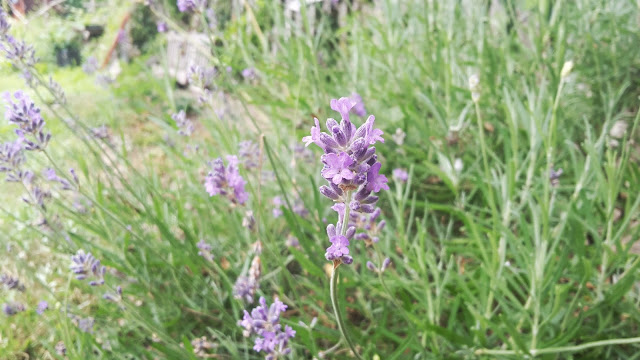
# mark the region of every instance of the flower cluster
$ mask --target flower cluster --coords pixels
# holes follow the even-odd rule
[[[70,268],[72,272],[76,274],[76,280],[83,280],[88,278],[92,278],[88,285],[95,286],[104,284],[104,275],[106,271],[106,267],[100,264],[100,260],[96,259],[91,253],[86,253],[82,250],[79,250],[75,255],[71,256],[71,263]]]
[[[21,165],[25,162],[26,158],[24,154],[22,143],[22,138],[17,139],[0,145],[0,172],[6,173],[6,180],[10,182],[18,182],[31,179],[34,174],[30,171],[21,169]]]
[[[44,175],[47,180],[50,181],[59,183],[61,186],[62,190],[71,190],[74,188],[73,187],[69,181],[57,175],[54,169],[49,168],[44,171]],[[70,169],[70,171],[75,181],[77,178],[73,169]]]
[[[409,176],[406,170],[401,168],[397,168],[393,170],[392,175],[393,179],[399,182],[407,182]]]
[[[6,316],[12,316],[18,313],[23,312],[26,310],[25,305],[20,303],[14,302],[10,303],[5,303],[2,305],[2,309]]]
[[[40,110],[30,98],[26,94],[21,91],[16,91],[12,97],[10,93],[5,93],[4,96],[6,103],[5,119],[10,123],[18,126],[16,133],[23,143],[26,150],[41,150],[45,148],[51,138],[51,134],[44,130],[45,121],[42,118]]]
[[[182,12],[191,12],[200,11],[205,7],[206,1],[207,0],[177,0],[177,6],[179,11]]]
[[[321,132],[319,120],[315,118],[315,126],[311,128],[311,135],[302,139],[308,147],[313,142],[325,151],[321,159],[324,165],[321,174],[330,183],[320,187],[320,193],[337,203],[332,207],[338,214],[338,221],[336,225],[330,224],[327,228],[327,233],[332,246],[326,249],[325,259],[350,264],[353,260],[349,254],[349,242],[355,234],[356,230],[355,226],[348,226],[351,211],[363,214],[374,213],[379,196],[373,194],[383,189],[388,191],[387,179],[385,175],[380,174],[381,163],[377,161],[376,150],[374,144],[378,142],[384,142],[382,131],[374,127],[375,116],[369,116],[365,123],[358,128],[351,123],[349,115],[356,104],[352,99],[344,97],[331,100],[331,108],[341,114],[342,119],[340,123],[330,117],[326,122],[326,126],[330,133]]]
[[[280,323],[280,316],[288,307],[276,298],[272,304],[268,307],[264,297],[261,297],[259,301],[260,305],[252,310],[250,314],[245,309],[243,319],[237,323],[244,328],[243,333],[244,337],[249,337],[255,334],[256,336],[253,349],[258,352],[262,352],[266,353],[265,360],[275,360],[280,356],[288,354],[291,350],[288,346],[289,340],[294,337],[296,333],[291,327],[287,325],[283,328]]]
[[[208,261],[213,261],[214,256],[212,253],[212,246],[204,241],[205,240],[200,240],[195,246],[199,249],[198,254],[198,255],[203,257],[204,258]]]
[[[212,89],[214,85],[214,80],[218,73],[216,67],[202,67],[198,65],[191,65],[188,70],[187,74],[190,82],[199,87],[203,89]]]
[[[251,304],[254,300],[254,296],[259,286],[259,281],[261,273],[261,261],[259,256],[255,256],[253,259],[250,267],[248,276],[239,276],[234,286],[233,294],[236,299],[242,299]]]
[[[39,315],[41,315],[50,308],[48,302],[43,300],[44,301],[40,301],[37,306],[36,311]]]
[[[20,283],[19,279],[6,274],[2,274],[1,276],[0,274],[0,284],[2,284],[9,290],[24,291],[25,289],[24,285]]]
[[[184,110],[180,110],[178,113],[174,113],[171,117],[176,123],[178,129],[178,133],[183,136],[191,136],[194,129],[194,125],[192,121],[186,116],[186,112]]]
[[[385,220],[378,221],[381,214],[381,208],[376,208],[372,214],[363,214],[351,213],[349,220],[350,220],[349,225],[358,229],[366,230],[355,235],[355,239],[365,241],[366,244],[377,243],[379,240],[379,236],[386,224]]]
[[[258,167],[260,163],[260,150],[257,144],[250,140],[246,140],[248,141],[243,141],[238,144],[238,156],[242,162],[245,168],[249,170]]]
[[[226,196],[232,203],[244,204],[248,199],[248,194],[245,190],[245,179],[239,174],[238,167],[238,158],[235,156],[227,156],[228,165],[225,169],[223,159],[219,158],[210,163],[212,170],[208,174],[205,181],[205,189],[210,196],[219,195]]]

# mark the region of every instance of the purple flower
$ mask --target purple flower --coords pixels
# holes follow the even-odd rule
[[[256,68],[250,67],[248,68],[246,68],[241,71],[241,74],[245,80],[253,80],[257,79],[257,73],[255,69]]]
[[[198,255],[203,257],[204,258],[209,261],[213,261],[214,255],[213,257],[212,250],[212,246],[204,241],[205,240],[200,240],[196,245],[196,246],[199,250]]]
[[[362,97],[357,93],[353,92],[350,98],[352,100],[351,101],[355,103],[355,104],[351,110],[351,114],[352,113],[358,116],[363,117],[367,114]]]
[[[252,261],[248,276],[240,276],[236,281],[233,292],[235,298],[244,300],[248,303],[252,303],[254,300],[254,296],[259,286],[259,282],[261,273],[261,262],[259,256],[255,256]]]
[[[3,312],[8,316],[12,316],[18,313],[25,311],[25,307],[24,305],[20,303],[13,302],[11,303],[4,303],[2,306]]]
[[[349,241],[355,236],[356,228],[347,226],[351,216],[345,219],[347,212],[366,214],[374,213],[378,196],[371,194],[378,192],[383,189],[388,190],[387,179],[385,175],[379,173],[382,164],[377,161],[376,150],[374,146],[376,142],[384,142],[381,130],[374,127],[375,117],[371,115],[359,128],[352,124],[349,117],[350,112],[354,111],[360,114],[365,112],[361,98],[350,98],[345,97],[338,99],[332,99],[330,105],[332,109],[340,113],[342,119],[339,123],[335,119],[329,118],[326,122],[327,133],[321,131],[319,120],[314,118],[315,124],[311,129],[311,135],[305,137],[301,140],[307,145],[314,143],[324,150],[325,154],[321,158],[324,165],[321,174],[329,183],[320,187],[320,192],[335,202],[333,209],[338,212],[338,221],[336,225],[331,224],[327,228],[328,237],[331,243],[325,254],[326,259],[336,262],[352,263],[352,259],[349,255]]]
[[[86,74],[91,75],[95,73],[99,68],[98,59],[93,56],[89,56],[86,61],[82,66],[82,69]]]
[[[62,188],[62,190],[71,190],[72,188],[70,182],[65,179],[62,178],[57,175],[54,169],[48,168],[50,169],[46,169],[43,173],[44,177],[49,181],[56,182],[60,184]]]
[[[19,126],[15,131],[18,137],[22,139],[24,150],[40,150],[45,148],[51,138],[51,134],[44,131],[45,122],[42,117],[40,110],[30,98],[23,91],[16,91],[12,97],[10,93],[5,93],[4,96],[6,103],[5,119],[11,124]]]
[[[309,146],[311,143],[315,143],[317,145],[321,147],[323,147],[321,144],[319,139],[321,131],[321,130],[318,118],[314,118],[315,124],[316,125],[311,128],[311,135],[309,136],[303,137],[302,140],[305,144],[305,146]]]
[[[366,189],[374,192],[378,192],[382,189],[389,190],[387,183],[387,179],[385,175],[378,173],[381,167],[381,163],[377,162],[369,168],[369,170],[367,173],[367,184]]]
[[[89,283],[91,286],[95,286],[104,284],[104,275],[106,271],[106,267],[101,265],[99,260],[94,257],[91,253],[86,253],[82,250],[79,250],[75,255],[71,256],[71,261],[70,270],[75,274],[77,280],[92,279]]]
[[[37,306],[36,311],[39,315],[42,315],[45,311],[49,309],[49,305],[47,301],[40,301]]]
[[[549,179],[552,186],[558,186],[559,184],[559,180],[561,176],[563,173],[563,169],[561,168],[557,169],[559,170],[555,170],[552,168],[551,167],[550,172]]]
[[[245,190],[245,182],[243,177],[239,174],[238,167],[238,158],[235,156],[227,156],[228,165],[225,169],[223,160],[220,158],[215,159],[211,164],[212,170],[207,176],[205,182],[205,189],[210,196],[218,195],[222,195],[226,197],[234,203],[244,204],[248,199],[248,194]]]
[[[19,279],[6,274],[2,274],[1,276],[0,274],[0,283],[4,285],[8,290],[14,290],[22,292],[26,289],[24,285],[20,283]]]
[[[238,144],[238,156],[241,160],[246,169],[250,169],[257,168],[260,162],[260,150],[257,144],[252,141],[248,140],[247,141],[243,141]]]
[[[349,166],[353,164],[354,162],[348,154],[343,152],[338,155],[333,153],[325,155],[323,158],[323,162],[325,163],[325,167],[322,171],[322,176],[328,180],[330,180],[337,185],[341,183],[343,179],[351,180],[355,177],[353,171],[349,169]]]
[[[331,109],[340,113],[343,119],[349,121],[349,114],[351,110],[357,103],[351,98],[343,97],[339,99],[332,99],[330,104]]]
[[[11,27],[8,21],[7,15],[1,7],[0,9],[0,39],[2,39],[7,34]]]
[[[197,11],[201,10],[206,2],[206,0],[177,0],[177,6],[179,11],[182,12],[188,12]]]
[[[283,212],[281,208],[284,203],[281,197],[277,196],[272,199],[272,205],[274,206],[272,212],[273,217],[276,218],[280,217],[283,213]]]
[[[79,329],[83,332],[88,333],[92,333],[93,331],[93,327],[95,322],[93,317],[89,317],[85,318],[81,318],[77,320],[77,325]]]
[[[401,168],[397,168],[393,170],[392,175],[393,179],[400,182],[406,182],[408,179],[408,174],[406,170]]]
[[[174,113],[171,117],[176,123],[177,127],[179,128],[178,133],[184,136],[189,136],[193,133],[194,127],[193,122],[189,118],[188,119],[184,110],[180,110],[178,113]]]
[[[256,334],[254,342],[254,351],[267,353],[265,359],[277,359],[283,355],[289,354],[291,350],[288,346],[290,339],[294,337],[296,333],[291,327],[287,325],[283,328],[280,323],[280,316],[288,307],[276,298],[273,303],[268,307],[265,298],[261,297],[259,301],[259,306],[253,309],[250,314],[246,309],[242,319],[238,321],[238,325],[243,328],[243,334],[246,338]]]
[[[359,214],[354,212],[350,213],[349,226],[365,231],[354,235],[355,240],[361,240],[368,244],[379,242],[379,237],[386,224],[385,220],[378,221],[381,214],[380,208],[376,208],[370,214]]]
[[[188,70],[188,77],[192,83],[205,90],[214,88],[214,80],[217,74],[217,69],[214,67],[202,67],[198,65],[191,65]],[[204,92],[208,93],[202,97],[201,102],[206,102],[205,98],[209,97],[210,93],[207,91]]]
[[[162,21],[158,21],[160,22],[157,22],[157,29],[158,33],[162,33],[167,32],[168,28],[166,23]]]
[[[0,37],[0,51],[4,52],[6,58],[16,66],[21,67],[20,64],[29,68],[33,67],[37,61],[35,54],[35,49],[30,45],[23,41],[19,41],[6,33]]]
[[[336,232],[336,227],[331,224],[327,227],[327,233],[329,237],[330,241],[332,245],[326,250],[325,257],[328,261],[340,260],[346,264],[350,264],[353,260],[351,256],[349,256],[349,241],[355,233],[355,228],[352,227],[346,231],[346,236]]]
[[[10,182],[17,182],[22,181],[30,177],[31,173],[27,171],[23,171],[21,167],[27,159],[24,154],[23,139],[19,138],[11,142],[7,142],[3,144],[0,144],[0,172],[6,173],[6,180]]]

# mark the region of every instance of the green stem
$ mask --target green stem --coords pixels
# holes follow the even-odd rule
[[[533,356],[544,354],[563,352],[574,352],[596,347],[612,345],[622,345],[627,344],[640,343],[640,337],[633,338],[628,338],[604,340],[585,343],[579,345],[559,347],[553,347],[542,349],[532,349],[528,352]],[[480,349],[475,351],[475,355],[522,355],[521,351],[512,350],[490,349]]]
[[[332,305],[339,329],[343,337],[346,341],[356,358],[362,360],[362,359],[356,350],[355,346],[348,334],[345,327],[344,320],[340,312],[337,297],[337,286],[338,270],[339,264],[334,264],[331,276],[330,287],[330,294]]]

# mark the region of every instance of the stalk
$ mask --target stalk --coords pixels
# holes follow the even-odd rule
[[[330,296],[332,305],[339,329],[343,337],[356,358],[362,360],[362,359],[356,350],[355,346],[348,334],[344,322],[344,320],[340,312],[337,296],[337,288],[338,268],[341,264],[341,260],[334,260],[330,284]],[[345,202],[346,206],[344,218],[343,217],[339,234],[344,235],[348,226],[348,221],[350,213],[350,209],[348,205],[351,200],[352,191],[346,191],[346,198]]]
[[[338,268],[341,262],[334,262],[334,264],[331,276],[330,287],[330,293],[331,301],[335,316],[337,321],[338,327],[343,337],[347,343],[349,347],[357,359],[362,360],[361,356],[357,352],[354,344],[348,334],[345,327],[344,320],[340,312],[337,297],[337,288]]]

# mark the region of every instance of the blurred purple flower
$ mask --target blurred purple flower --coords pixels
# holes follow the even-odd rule
[[[392,175],[393,179],[400,182],[406,182],[408,179],[408,174],[406,170],[401,168],[397,168],[393,170]]]
[[[16,91],[12,97],[10,93],[5,93],[4,97],[6,104],[5,119],[11,124],[18,126],[15,131],[18,136],[23,139],[25,150],[40,150],[45,148],[51,138],[51,134],[44,131],[45,122],[41,115],[41,111],[29,97],[23,91]]]
[[[104,275],[106,271],[106,267],[101,265],[99,260],[94,257],[91,253],[85,253],[81,248],[75,255],[71,256],[71,261],[70,270],[75,274],[77,280],[91,279],[88,285],[95,286],[104,284]]]
[[[226,197],[234,203],[244,204],[248,199],[248,194],[245,190],[245,179],[239,174],[238,167],[238,158],[235,156],[227,156],[228,165],[225,169],[223,159],[219,158],[210,163],[212,169],[207,176],[205,182],[205,189],[210,196],[218,195],[222,195]]]
[[[11,27],[8,21],[7,15],[4,10],[0,7],[0,40],[5,36],[6,36]]]
[[[255,69],[256,68],[250,67],[242,70],[241,73],[242,77],[246,80],[253,80],[257,79],[257,73]]]
[[[204,241],[205,240],[200,240],[195,246],[199,249],[198,254],[198,255],[203,257],[204,258],[209,261],[213,261],[214,256],[212,253],[212,246]]]
[[[357,93],[353,92],[350,98],[355,104],[351,110],[351,114],[352,113],[360,117],[364,117],[367,113],[365,107],[362,97]]]
[[[285,204],[280,196],[277,196],[272,199],[272,202],[273,207],[272,214],[275,219],[276,218],[280,217],[283,213],[282,209],[280,208]]]
[[[295,337],[296,332],[287,324],[283,329],[280,323],[280,316],[288,307],[276,298],[272,304],[268,307],[264,296],[259,299],[259,306],[253,309],[250,313],[245,310],[242,320],[238,321],[238,325],[243,328],[243,334],[246,338],[256,334],[254,342],[254,351],[267,353],[265,359],[277,359],[281,356],[289,354],[292,350],[288,347],[289,340]]]
[[[255,256],[252,261],[248,276],[242,276],[238,277],[234,286],[233,293],[235,298],[244,300],[248,303],[252,303],[254,300],[254,296],[256,292],[259,287],[259,280],[261,273],[261,262],[259,256]]]
[[[93,75],[99,68],[98,59],[93,56],[89,56],[85,62],[82,66],[82,70],[87,74],[89,75]]]
[[[14,290],[22,292],[26,290],[24,285],[20,283],[19,279],[6,274],[2,274],[1,276],[0,274],[0,283],[4,285],[8,290]]]
[[[36,311],[39,315],[42,315],[45,311],[49,309],[49,305],[47,301],[40,301],[37,306]]]
[[[252,141],[248,140],[247,141],[243,141],[238,144],[239,149],[238,152],[238,156],[241,160],[246,169],[250,169],[257,168],[260,162],[260,150],[257,144]]]
[[[157,29],[158,33],[164,33],[168,31],[168,28],[166,23],[162,21],[158,21],[160,22],[157,22]]]
[[[199,11],[204,8],[204,6],[206,2],[206,0],[177,0],[177,6],[179,11],[182,12],[186,12]]]
[[[179,134],[185,136],[191,136],[194,129],[194,124],[189,118],[188,119],[184,110],[180,110],[178,113],[174,113],[171,117],[176,123],[179,130],[178,131]]]
[[[2,306],[3,312],[8,316],[12,316],[18,313],[23,312],[27,309],[25,307],[23,304],[15,302],[11,302],[13,303],[4,303]]]
[[[554,187],[559,185],[559,180],[561,176],[563,173],[563,169],[561,168],[557,169],[559,170],[555,170],[552,168],[551,167],[550,172],[549,179],[552,186],[554,186]]]

